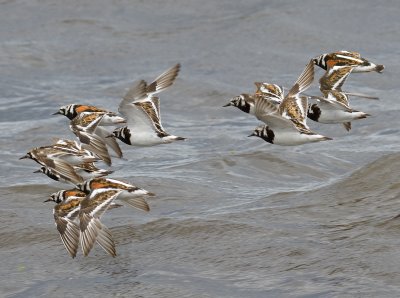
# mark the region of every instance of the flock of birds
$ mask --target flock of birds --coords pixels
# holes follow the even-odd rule
[[[110,255],[116,256],[115,243],[110,231],[99,219],[109,209],[120,207],[116,200],[120,200],[135,208],[145,211],[151,210],[145,198],[154,194],[146,190],[119,180],[107,177],[112,171],[98,168],[95,163],[100,162],[111,165],[111,150],[115,157],[121,158],[122,154],[117,139],[129,145],[138,146],[152,146],[186,139],[166,132],[161,123],[159,93],[173,84],[180,70],[181,65],[177,64],[160,75],[151,83],[141,80],[133,85],[124,96],[118,107],[119,114],[90,105],[72,104],[61,107],[55,114],[65,115],[70,121],[70,128],[79,141],[63,139],[57,139],[50,145],[33,148],[20,159],[30,158],[42,166],[38,171],[55,180],[72,184],[73,188],[52,193],[48,200],[56,203],[53,209],[55,224],[67,251],[74,259],[80,245],[84,256],[88,255],[96,242]],[[257,89],[254,94],[242,94],[232,99],[226,106],[234,106],[245,112],[255,116],[266,124],[258,126],[250,136],[257,136],[272,144],[283,145],[295,145],[332,139],[309,130],[306,122],[307,118],[323,123],[342,123],[347,130],[351,130],[351,120],[366,118],[368,114],[352,109],[348,101],[349,95],[371,98],[376,98],[365,94],[345,92],[341,88],[351,72],[382,72],[385,67],[370,62],[355,52],[340,51],[321,55],[311,60],[293,86],[285,96],[283,87],[275,84],[255,82]],[[314,81],[314,65],[318,65],[326,71],[319,81],[322,95],[312,96],[302,94]],[[106,126],[116,126],[111,133]],[[316,100],[313,104],[308,104],[309,99]]]
[[[323,141],[332,139],[310,130],[306,122],[307,118],[322,123],[342,123],[348,132],[351,128],[351,121],[359,119],[366,118],[369,114],[350,108],[348,97],[349,95],[373,99],[379,98],[359,93],[343,92],[342,87],[350,73],[375,71],[380,73],[384,70],[384,65],[377,65],[369,61],[356,52],[339,51],[320,55],[310,60],[306,67],[293,86],[285,96],[283,87],[275,84],[256,82],[256,92],[252,94],[242,94],[233,98],[225,106],[234,106],[245,112],[254,116],[265,124],[258,126],[250,136],[256,136],[272,144],[288,146],[297,145],[306,143]],[[302,93],[308,89],[314,80],[314,64],[320,67],[326,71],[319,81],[319,88],[322,94],[318,96],[309,96]],[[308,103],[309,99],[316,100],[314,104]]]
[[[88,255],[96,242],[110,255],[116,256],[115,243],[110,231],[100,220],[103,214],[109,209],[123,206],[115,202],[116,198],[135,208],[145,211],[151,210],[145,198],[154,194],[137,186],[107,177],[112,171],[98,168],[95,163],[100,161],[110,166],[111,162],[110,150],[117,157],[122,158],[122,152],[116,139],[133,146],[152,146],[186,139],[166,132],[160,121],[160,102],[158,94],[173,84],[180,70],[180,65],[178,64],[163,73],[148,85],[143,79],[132,86],[125,95],[119,105],[118,110],[119,114],[93,106],[76,104],[72,104],[61,107],[55,114],[65,115],[70,121],[70,129],[75,134],[79,141],[63,139],[56,139],[52,144],[34,148],[20,159],[30,158],[42,166],[37,172],[42,172],[52,179],[73,184],[75,188],[54,192],[46,202],[51,201],[56,203],[53,209],[54,220],[62,241],[69,254],[74,258],[80,245],[84,256]],[[118,126],[111,132],[107,130],[106,126]]]

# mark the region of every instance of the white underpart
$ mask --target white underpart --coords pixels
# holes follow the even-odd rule
[[[299,145],[312,142],[316,142],[324,140],[326,138],[323,136],[318,134],[310,135],[306,134],[302,134],[296,130],[291,131],[289,130],[275,130],[274,132],[275,136],[273,142],[273,143],[277,145],[288,146],[292,146]]]
[[[320,107],[321,111],[321,114],[317,122],[329,124],[338,123],[350,122],[359,118],[362,117],[366,116],[366,114],[362,112],[356,111],[358,112],[349,112],[342,110],[334,110],[324,109]]]
[[[168,140],[169,137],[160,138],[155,132],[151,133],[146,132],[134,131],[130,138],[131,143],[132,145],[141,146],[151,146],[166,143],[172,142],[172,140]]]

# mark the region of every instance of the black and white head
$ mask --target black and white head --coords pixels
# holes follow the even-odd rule
[[[327,68],[326,61],[325,57],[326,59],[327,54],[323,54],[318,56],[314,58],[313,59],[313,63],[318,66],[324,69],[325,71]]]
[[[23,156],[19,158],[20,160],[23,159],[31,159],[35,160],[34,156],[33,156],[32,152],[29,152]]]
[[[38,170],[37,170],[32,173],[43,173],[47,175],[50,171],[45,167],[43,166]]]
[[[91,187],[90,180],[86,180],[86,181],[82,183],[76,184],[76,188],[85,193],[88,194],[91,192]]]
[[[60,109],[55,113],[52,115],[63,115],[70,119],[70,120],[74,119],[77,115],[77,109],[78,105],[74,104],[69,104],[71,105],[67,105],[60,107]]]
[[[260,124],[262,125],[257,126],[254,130],[252,134],[249,135],[249,137],[255,136],[260,137],[262,137],[265,131],[265,129],[266,125]]]
[[[126,127],[120,127],[115,129],[112,134],[113,134],[113,136],[119,139],[125,143],[131,145],[131,139],[130,141],[131,135],[131,131],[128,127],[124,126]]]
[[[45,202],[53,201],[54,202],[57,204],[58,204],[64,201],[65,199],[65,194],[66,190],[60,190],[60,191],[53,193],[48,200],[44,201]]]
[[[315,104],[310,104],[308,109],[307,116],[310,119],[318,122],[318,120],[321,114],[321,110],[318,105],[314,103]]]
[[[33,172],[36,173],[42,173],[46,175],[50,178],[56,181],[60,181],[60,177],[57,175],[52,171],[46,167],[42,166],[39,170]]]
[[[248,137],[255,136],[259,137],[272,144],[275,136],[273,131],[266,125],[263,125],[263,124],[256,127],[252,134],[248,135],[250,136]]]
[[[250,109],[250,105],[246,100],[247,96],[244,94],[243,94],[234,97],[230,100],[231,101],[222,107],[232,106],[236,107],[243,111],[247,113],[249,113]]]

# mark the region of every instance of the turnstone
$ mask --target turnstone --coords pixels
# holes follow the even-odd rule
[[[280,105],[271,104],[267,99],[257,101],[255,108],[255,114],[257,118],[267,124],[258,126],[250,136],[257,136],[272,144],[288,146],[321,141],[330,140],[332,139],[319,134],[310,130],[306,123],[307,105],[308,107],[307,97],[298,95],[305,90],[312,84],[314,77],[314,67],[312,59],[289,92]]]
[[[329,53],[322,54],[314,58],[313,59],[314,64],[326,70],[335,66],[353,66],[353,73],[360,72],[366,72],[375,71],[381,73],[384,69],[384,65],[377,65],[371,62],[364,58],[357,52],[351,52],[342,50],[337,52]]]
[[[61,107],[54,115],[58,114],[63,115],[72,120],[81,113],[86,112],[104,114],[104,117],[99,125],[113,125],[123,123],[125,123],[125,119],[122,118],[115,113],[98,107],[89,105],[74,104],[70,104]],[[148,95],[153,95],[160,92],[173,84],[180,70],[180,64],[176,64],[176,65],[164,72],[160,75],[151,83],[147,87],[147,91]]]
[[[242,111],[249,114],[254,115],[255,111],[254,110],[255,102],[259,99],[263,97],[259,95],[251,94],[244,93],[234,97],[225,105],[223,107],[233,106],[236,107]]]
[[[95,122],[97,118],[104,117],[104,115],[97,113],[87,112],[83,112],[70,121],[70,129],[74,132],[75,128],[83,129],[88,127]],[[106,138],[111,134],[107,130],[100,125],[102,121],[100,120],[99,124],[94,128],[93,133],[97,135],[102,141],[104,143],[112,149],[115,153],[118,158],[121,158],[123,154],[117,142],[114,138]],[[126,123],[125,119],[123,123]]]
[[[348,98],[345,92],[342,91],[342,87],[346,79],[355,68],[352,66],[334,66],[328,69],[324,75],[319,79],[320,89],[324,97],[313,96],[312,98],[316,99],[319,103],[309,104],[307,117],[318,122],[331,124],[332,123],[342,123],[348,132],[351,128],[351,120],[366,118],[369,114],[352,109],[349,105]]]
[[[71,123],[70,127],[73,132],[78,138],[82,144],[82,147],[90,151],[102,159],[107,165],[111,165],[111,158],[105,143],[102,138],[95,133],[97,127],[101,120],[103,116],[97,118],[93,121],[87,126],[83,126],[77,125],[72,122]]]
[[[366,113],[359,111],[353,109],[349,107],[348,103],[348,99],[347,95],[343,92],[337,91],[331,90],[333,91],[324,91],[323,93],[324,97],[313,97],[317,99],[318,103],[311,104],[309,105],[307,117],[317,122],[330,124],[337,123],[343,123],[343,125],[348,132],[351,128],[351,121],[365,118],[370,115]]]
[[[78,216],[80,208],[80,202],[86,197],[85,193],[81,191],[76,189],[70,190],[63,190],[55,193],[51,195],[50,199],[49,199],[44,202],[50,201],[54,201],[56,204],[53,209],[53,214],[55,222],[56,227],[60,235],[62,241],[66,249],[72,258],[75,257],[78,249],[79,241],[79,237],[80,231],[78,223]]]
[[[24,156],[19,159],[29,158],[35,161],[42,166],[39,170],[34,172],[41,172],[45,174],[52,179],[57,181],[68,182],[75,184],[83,182],[83,178],[76,173],[72,165],[62,158],[63,155],[55,155],[59,152],[54,153],[54,151],[45,149],[53,149],[49,148],[40,147],[34,149],[29,152]],[[68,159],[72,159],[70,155]]]
[[[70,255],[74,258],[77,252],[79,241],[83,242],[82,249],[86,257],[96,240],[106,252],[115,257],[115,246],[109,231],[99,220],[102,214],[108,209],[123,206],[113,202],[113,198],[110,199],[116,191],[105,191],[99,190],[88,195],[77,189],[71,189],[69,190],[61,190],[51,195],[49,199],[44,202],[53,201],[57,204],[53,210],[56,227],[66,248]],[[96,218],[92,223],[91,219],[92,217]],[[89,223],[90,228],[86,229]]]
[[[106,176],[114,172],[110,170],[101,169],[97,168],[93,163],[85,163],[78,165],[74,165],[72,166],[66,163],[57,160],[55,161],[50,161],[50,165],[43,166],[38,170],[33,173],[43,173],[53,180],[63,182],[71,183],[75,185],[89,179],[101,177]]]
[[[170,143],[177,140],[185,140],[185,138],[169,134],[163,129],[160,118],[160,105],[159,98],[152,95],[148,96],[148,89],[146,82],[142,80],[131,88],[121,102],[118,109],[121,114],[127,119],[127,126],[122,127],[115,129],[110,137],[114,136],[129,145],[140,146],[152,146],[160,144]]]
[[[120,199],[127,203],[133,207],[146,211],[149,211],[150,209],[147,203],[143,197],[146,196],[154,196],[154,194],[148,191],[133,185],[115,179],[100,177],[102,178],[97,178],[91,179],[79,184],[77,184],[77,188],[83,191],[88,194],[98,189],[118,190],[122,190],[118,197]]]
[[[55,113],[52,115],[65,115],[68,119],[72,120],[82,113],[89,113],[95,115],[92,117],[97,117],[100,115],[104,115],[99,125],[103,126],[120,124],[122,123],[126,123],[125,119],[124,119],[115,113],[95,106],[75,104],[68,104],[70,105],[63,106]]]
[[[259,100],[265,98],[270,99],[271,103],[280,104],[284,97],[283,93],[283,89],[281,86],[274,84],[255,82],[257,89],[255,94],[247,94],[245,93],[234,97],[225,105],[223,107],[233,106],[238,108],[244,112],[255,116],[255,103]]]
[[[87,162],[94,162],[100,160],[100,158],[96,157],[89,151],[85,149],[78,147],[73,147],[66,145],[56,143],[56,144],[34,148],[21,158],[19,159],[24,159],[28,158],[35,161],[43,166],[47,166],[45,160],[60,160],[65,162],[71,165],[78,165]]]
[[[75,184],[82,183],[84,180],[81,176],[76,173],[74,167],[64,162],[63,162],[56,160],[57,161],[52,161],[50,162],[51,166],[50,165],[46,166],[43,166],[38,170],[33,173],[43,173],[49,177],[50,178],[56,181],[65,182]]]

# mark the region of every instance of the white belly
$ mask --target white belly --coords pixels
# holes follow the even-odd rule
[[[158,137],[155,133],[153,134],[148,134],[138,133],[131,136],[131,144],[134,146],[152,146],[161,144],[165,143],[164,138],[162,138]]]
[[[318,118],[318,122],[329,124],[340,123],[349,122],[355,120],[355,119],[364,118],[366,114],[362,112],[348,112],[341,110],[322,110],[321,113],[320,117]]]
[[[296,132],[285,132],[281,133],[276,133],[273,142],[273,144],[284,146],[292,146],[299,145],[312,142],[317,142],[322,141],[327,139],[324,136],[320,135],[313,135],[303,134]]]

